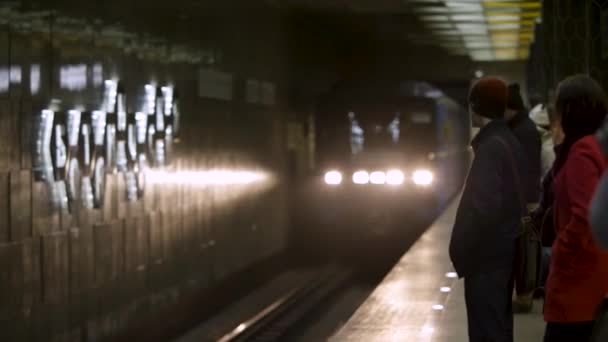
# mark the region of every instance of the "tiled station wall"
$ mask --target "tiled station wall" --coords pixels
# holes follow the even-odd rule
[[[284,248],[287,240],[286,190],[281,181],[285,170],[284,122],[281,110],[285,63],[279,18],[268,12],[263,17],[232,13],[230,18],[212,16],[202,40],[194,44],[207,53],[203,60],[170,62],[166,56],[150,57],[137,47],[126,52],[112,45],[99,26],[87,37],[61,33],[55,17],[40,16],[35,30],[20,18],[0,21],[0,79],[3,71],[10,73],[7,87],[0,89],[0,341],[96,341],[123,328],[134,320],[174,302],[185,289],[211,286],[227,276]],[[147,82],[172,83],[179,91],[182,116],[182,131],[169,167],[169,172],[200,171],[216,168],[263,171],[273,182],[246,186],[233,185],[207,186],[161,184],[148,185],[143,199],[129,203],[125,197],[125,183],[122,174],[109,175],[105,202],[102,209],[78,209],[71,213],[51,206],[47,183],[35,181],[32,170],[32,128],[35,116],[55,98],[64,110],[80,104],[90,110],[100,106],[102,89],[88,81],[86,89],[75,91],[62,89],[59,78],[61,66],[79,64],[102,65],[104,78],[118,77],[125,82],[128,97],[134,98]],[[199,97],[199,69],[219,70],[232,76],[232,100]],[[248,84],[247,80],[269,81],[276,86],[274,103],[261,104],[249,95],[256,82]],[[201,29],[200,23],[191,33],[187,22],[176,20],[172,32],[186,43]],[[100,1],[88,6],[90,13],[107,11],[106,2]],[[30,76],[33,65],[40,66],[40,83],[34,86]],[[133,111],[134,102],[128,101],[128,110]]]
[[[542,16],[542,22],[536,25],[536,38],[531,47],[531,55],[528,65],[528,84],[532,91],[544,96],[555,89],[559,81],[571,75],[579,73],[588,73],[605,87],[608,87],[608,46],[606,42],[608,38],[608,0],[553,0],[543,1]]]

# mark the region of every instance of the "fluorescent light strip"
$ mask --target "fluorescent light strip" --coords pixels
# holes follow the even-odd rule
[[[451,36],[460,37],[464,34],[466,34],[466,32],[463,32],[459,30],[457,30],[451,29],[453,30],[434,30],[433,33],[437,35],[439,35],[443,37],[447,36]],[[470,32],[474,34],[478,32]]]
[[[464,10],[474,12],[481,12],[483,11],[483,7],[480,3],[462,2],[451,1],[447,1],[445,4],[448,8],[456,10]]]
[[[495,17],[491,17],[487,18],[487,20],[488,25],[510,24],[518,24],[524,26],[531,26],[535,24],[535,20],[533,19],[526,19],[522,20],[520,17],[516,17],[512,19],[509,19],[505,20]]]
[[[470,43],[465,42],[465,46],[470,50],[479,49],[483,49],[492,48],[493,46],[494,45],[490,42],[468,42]]]
[[[496,1],[484,1],[483,4],[484,8],[509,8],[532,9],[541,9],[541,3],[537,1],[516,2],[512,1],[508,2]]]
[[[520,24],[516,24],[514,23],[512,24],[492,24],[488,25],[488,29],[492,31],[511,30],[515,29],[519,29],[521,27]]]
[[[444,15],[425,15],[420,18],[424,21],[437,22],[448,22],[450,18],[448,16]]]
[[[492,60],[494,59],[494,55],[492,51],[493,50],[481,50],[477,51],[472,51],[470,54],[471,59],[475,60],[476,61],[485,61]]]
[[[484,22],[484,24],[486,20],[485,17],[481,14],[464,14],[462,15],[452,15],[451,18],[454,21],[477,22]]]
[[[535,19],[540,16],[540,12],[538,11],[511,12],[502,11],[495,11],[491,10],[484,13],[488,20],[495,19],[503,19],[516,20],[520,18],[526,18],[531,19],[529,18]]]
[[[453,29],[454,27],[455,26],[451,23],[426,23],[426,27],[437,29]]]

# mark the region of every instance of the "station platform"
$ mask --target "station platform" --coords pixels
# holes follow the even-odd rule
[[[400,260],[368,298],[346,323],[330,340],[338,342],[351,341],[396,341],[463,342],[468,341],[466,309],[464,299],[464,281],[458,279],[451,265],[448,249],[451,232],[459,200],[458,196]],[[545,326],[542,316],[542,301],[536,301],[532,313],[515,315],[515,342],[535,341],[542,341]]]

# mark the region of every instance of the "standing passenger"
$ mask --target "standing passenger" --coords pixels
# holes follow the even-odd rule
[[[530,112],[530,118],[534,123],[540,135],[541,145],[541,175],[546,175],[549,170],[552,166],[556,155],[554,151],[555,143],[551,128],[552,126],[547,108],[543,105],[539,105]]]
[[[504,118],[508,92],[505,82],[495,77],[487,77],[479,80],[472,86],[469,95],[469,108],[475,125],[482,128],[472,142],[475,155],[459,205],[449,247],[450,257],[459,276],[464,278],[469,337],[472,342],[480,341],[509,342],[513,341],[513,315],[511,306],[512,278],[516,233],[525,204],[520,199],[523,195],[524,174],[520,171],[525,167],[526,158],[519,143],[507,125]]]
[[[508,86],[508,97],[506,114],[506,118],[513,133],[521,145],[527,157],[527,164],[526,166],[528,183],[525,187],[526,198],[528,209],[532,210],[536,207],[539,200],[541,175],[541,142],[540,135],[534,123],[529,116],[522,99],[519,85],[515,83]],[[517,313],[532,311],[533,303],[534,290],[529,293],[518,294],[513,304],[513,311]]]
[[[540,286],[544,288],[549,269],[550,258],[551,252],[551,248],[555,239],[555,229],[553,225],[553,215],[552,208],[554,204],[554,197],[553,183],[555,175],[555,163],[553,162],[549,169],[545,174],[541,183],[541,193],[539,205],[531,214],[532,219],[536,226],[543,230],[541,231],[542,245],[542,273]],[[564,138],[560,122],[555,122],[554,114],[551,118],[551,146],[553,146],[553,156],[559,155]]]
[[[534,205],[538,203],[540,191],[541,169],[541,142],[539,133],[533,121],[531,120],[525,107],[520,92],[520,86],[516,83],[508,85],[508,95],[506,117],[510,128],[521,145],[528,160],[527,166],[528,177],[527,175],[528,182],[525,187],[527,204]]]
[[[554,215],[554,223],[556,238],[552,248],[549,275],[547,280],[544,316],[546,323],[545,342],[568,341],[588,341],[592,331],[595,310],[608,292],[608,252],[601,250],[593,238],[588,218],[588,211],[592,197],[601,176],[606,167],[606,161],[593,134],[597,131],[605,117],[607,108],[605,94],[600,86],[592,79],[584,75],[577,75],[566,79],[559,84],[556,103],[556,113],[565,134],[564,142],[556,161],[554,187],[555,194]]]

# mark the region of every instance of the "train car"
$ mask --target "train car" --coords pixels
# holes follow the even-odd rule
[[[342,242],[365,242],[373,238],[389,239],[407,233],[408,227],[416,222],[433,218],[439,211],[459,190],[466,176],[471,153],[469,147],[471,127],[470,117],[464,108],[428,83],[413,82],[351,84],[341,85],[325,96],[318,106],[315,116],[315,175],[307,191],[309,202],[308,223],[313,235],[331,245]]]

